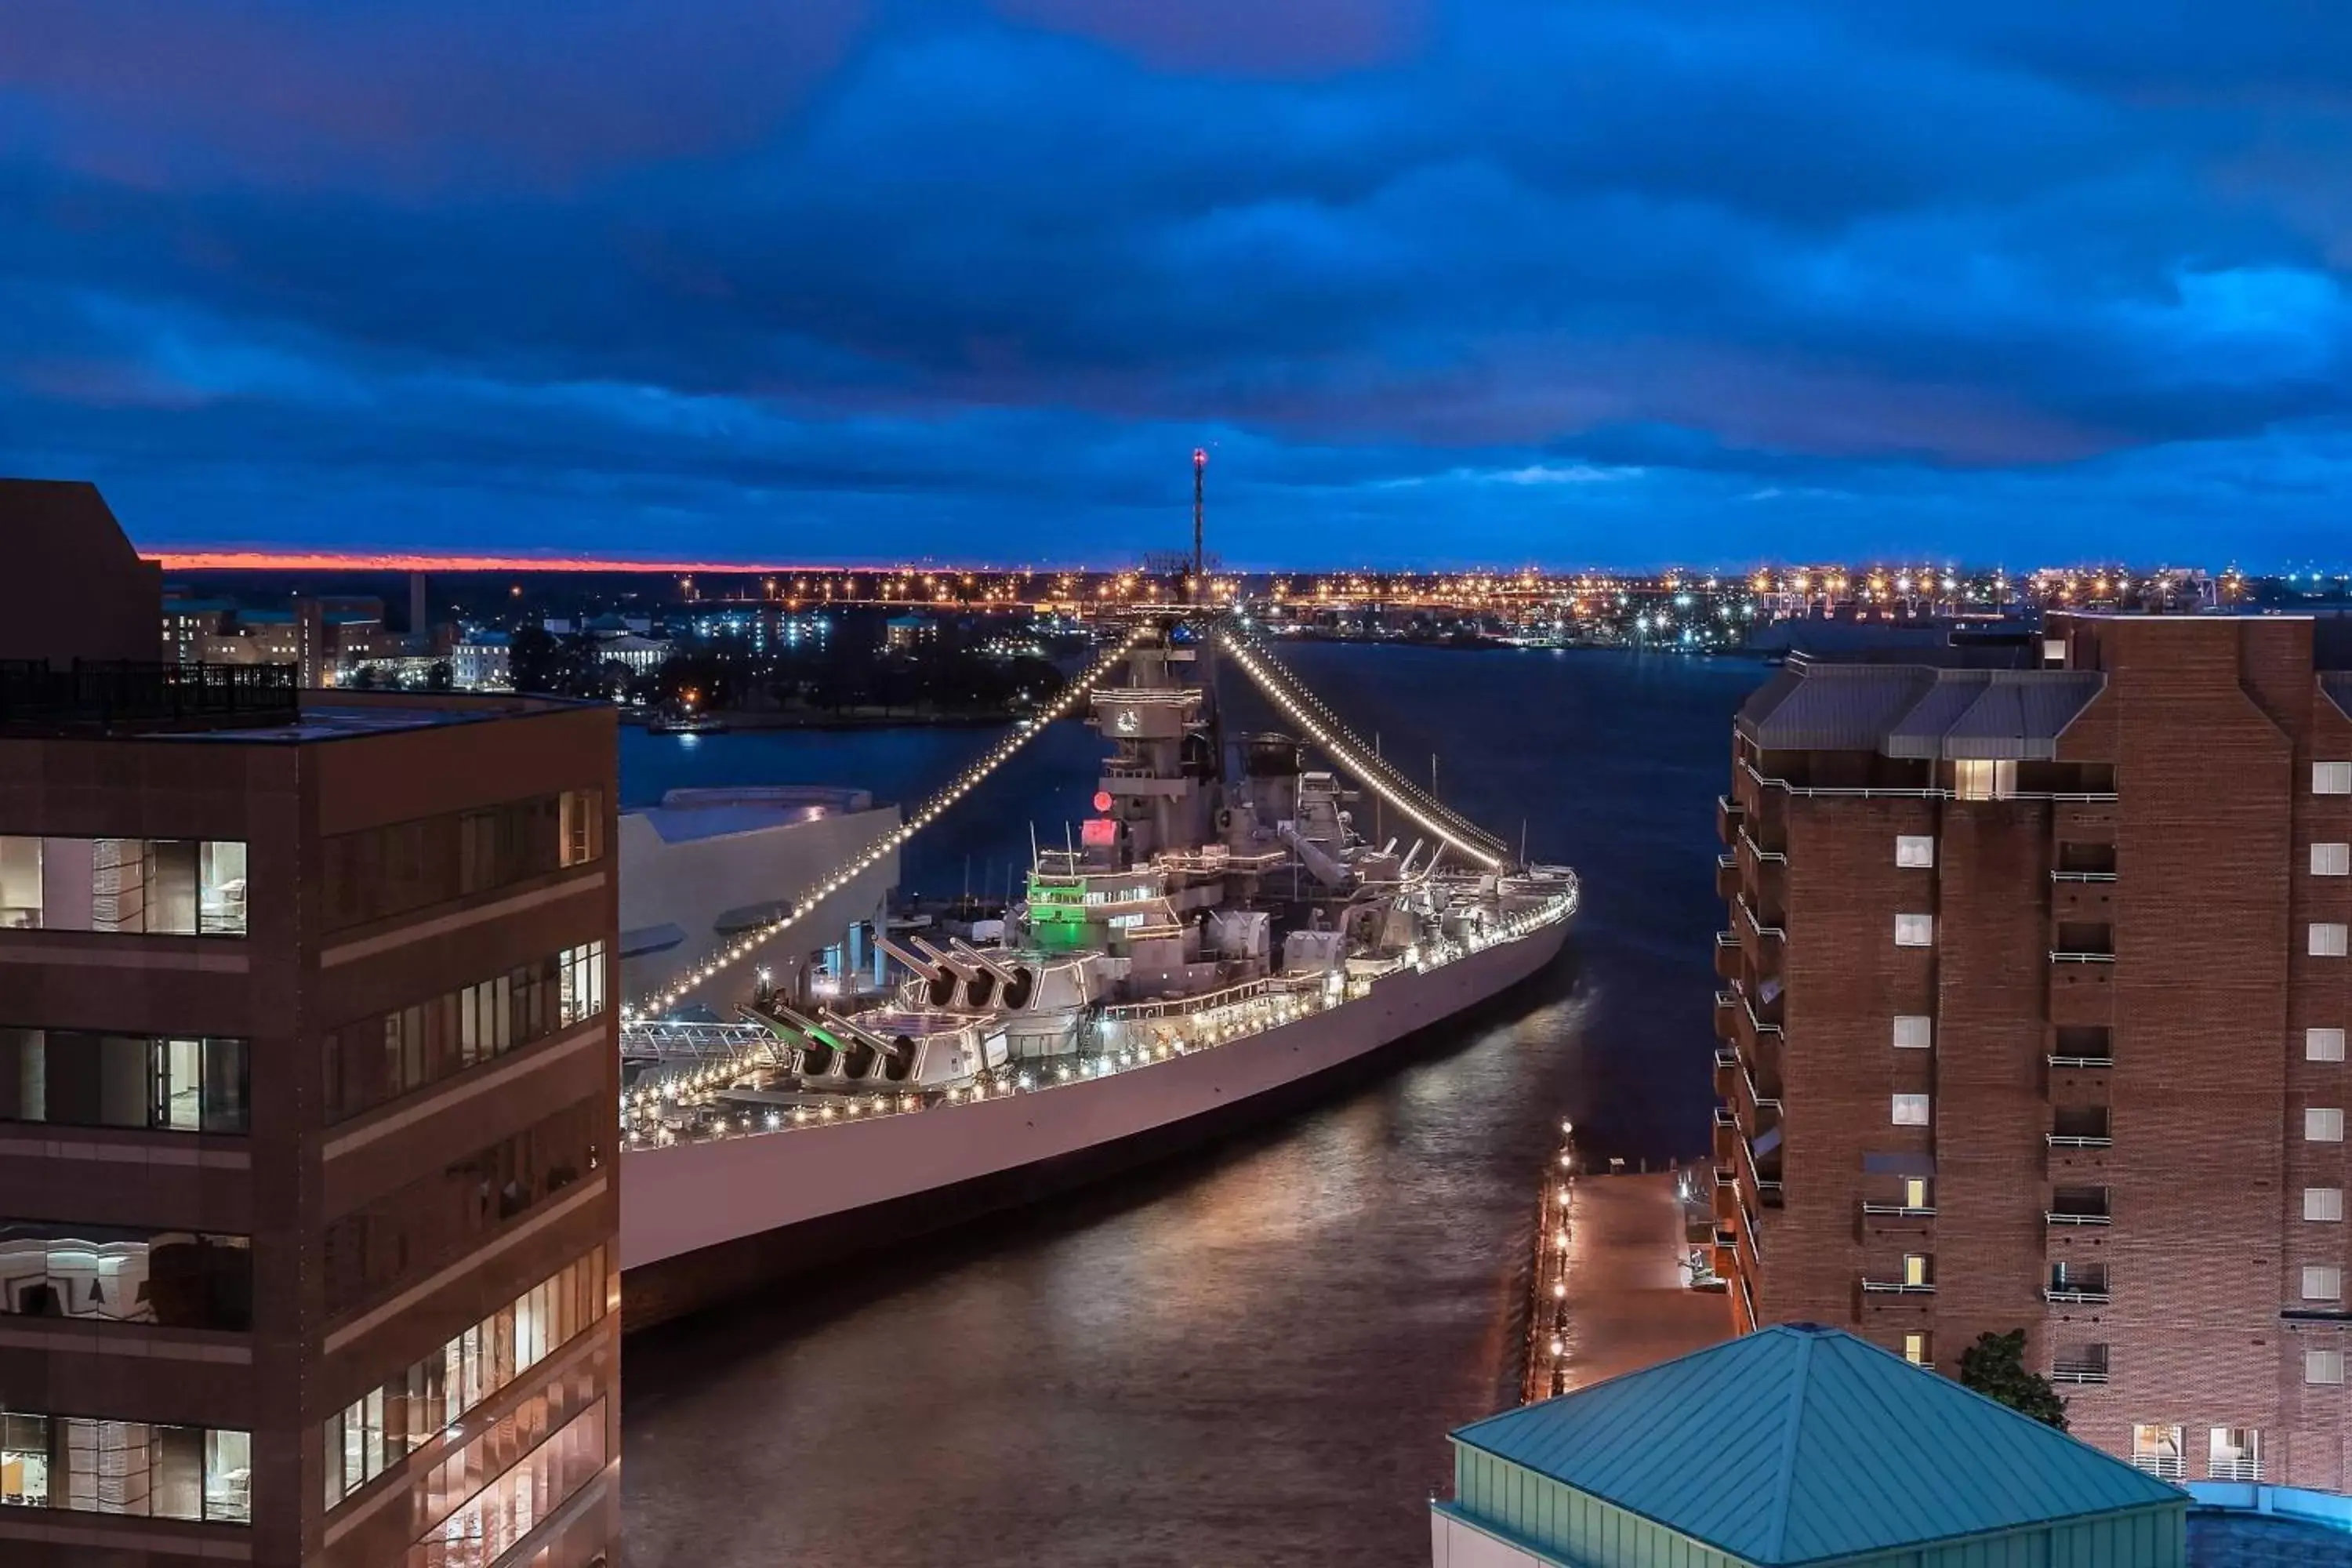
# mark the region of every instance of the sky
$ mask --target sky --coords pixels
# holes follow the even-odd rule
[[[779,563],[913,560],[1109,564],[1189,543],[1192,449],[1208,448],[1211,548],[1234,565],[1699,564],[1837,558],[2337,563],[2352,516],[2352,13],[2332,0],[1981,0],[1934,5],[1858,0],[77,0],[0,9],[0,473],[95,479],[140,544],[616,555]]]

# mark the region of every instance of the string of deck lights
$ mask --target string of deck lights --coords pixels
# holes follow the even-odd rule
[[[1501,868],[1502,857],[1451,829],[1384,779],[1385,764],[1376,767],[1352,735],[1336,733],[1287,692],[1287,684],[1270,674],[1238,637],[1226,634],[1225,646],[1269,699],[1350,773],[1419,826],[1489,871]]]
[[[1326,747],[1352,746],[1357,759],[1356,772],[1378,787],[1383,798],[1405,810],[1409,802],[1421,809],[1413,817],[1425,825],[1428,816],[1454,825],[1450,841],[1473,843],[1492,853],[1481,859],[1490,868],[1499,864],[1503,842],[1468,820],[1387,763],[1302,681],[1265,650],[1255,649],[1255,657],[1267,668],[1263,673],[1252,663],[1243,640],[1228,631],[1226,640],[1264,688],[1270,679],[1288,689],[1290,710],[1306,723],[1308,713],[1318,717],[1333,738],[1325,740]],[[1385,774],[1384,780],[1372,777],[1375,773]]]
[[[1148,620],[1069,686],[1024,729],[1015,728],[904,821],[791,902],[784,913],[748,932],[623,1012],[625,1023],[641,1016],[662,1016],[698,987],[751,956],[758,948],[795,924],[803,915],[936,819],[1055,721],[1066,713],[1128,658],[1155,627]]]

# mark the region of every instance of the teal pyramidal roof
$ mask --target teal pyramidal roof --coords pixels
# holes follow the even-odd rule
[[[1759,1565],[1802,1564],[1947,1539],[2187,1500],[2186,1494],[2093,1447],[1842,1331],[1801,1324],[1774,1327],[1459,1429],[1454,1438]]]

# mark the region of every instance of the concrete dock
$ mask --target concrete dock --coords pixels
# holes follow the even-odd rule
[[[1570,1391],[1701,1348],[1732,1335],[1730,1301],[1723,1291],[1694,1289],[1686,1283],[1685,1221],[1673,1172],[1641,1174],[1580,1174],[1570,1181],[1566,1213],[1567,1247],[1556,1250],[1560,1207],[1547,1203],[1547,1231],[1540,1244],[1556,1254],[1539,1272],[1538,1310],[1549,1332],[1539,1331],[1532,1347],[1528,1393],[1538,1398]],[[1550,1353],[1553,1338],[1562,1345],[1557,1357]]]

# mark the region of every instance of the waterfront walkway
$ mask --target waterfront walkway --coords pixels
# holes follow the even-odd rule
[[[1575,1178],[1570,1209],[1570,1244],[1567,1251],[1562,1392],[1568,1392],[1699,1349],[1732,1335],[1729,1300],[1724,1292],[1691,1289],[1685,1282],[1684,1221],[1673,1172],[1643,1174],[1586,1174]]]

